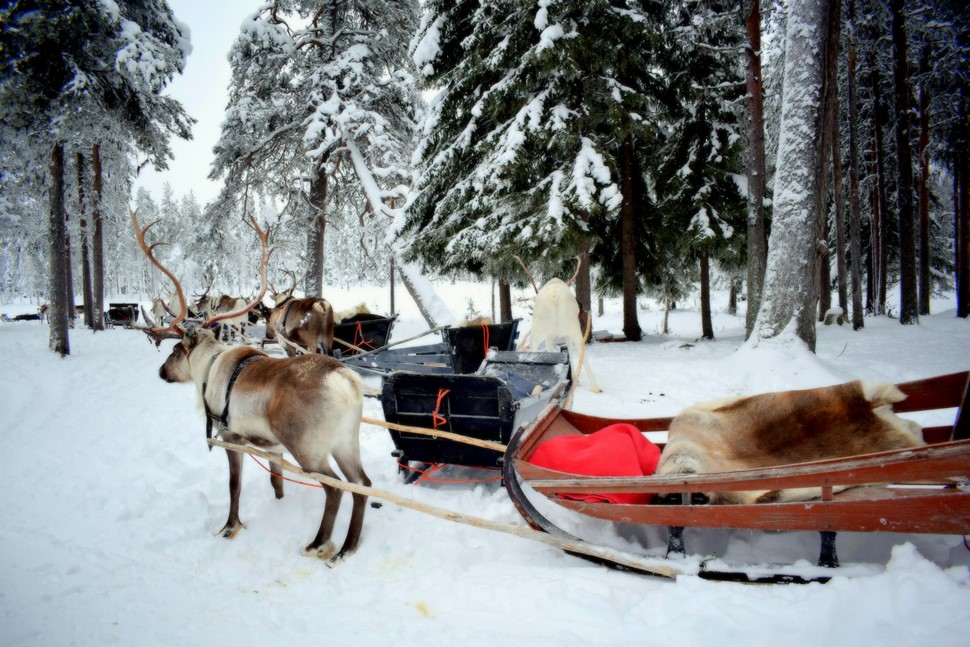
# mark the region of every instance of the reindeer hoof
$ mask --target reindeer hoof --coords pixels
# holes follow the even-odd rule
[[[227,525],[218,533],[224,538],[229,539],[233,539],[238,533],[241,529],[245,527],[241,522],[236,525]]]
[[[304,555],[321,559],[328,560],[333,557],[337,550],[336,545],[331,541],[329,541],[322,546],[316,547],[309,545],[304,550]]]
[[[594,387],[590,390],[594,393],[602,393],[602,389],[598,387]]]

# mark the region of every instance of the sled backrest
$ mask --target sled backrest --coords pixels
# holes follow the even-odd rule
[[[929,443],[936,443],[970,438],[970,416],[967,412],[968,408],[968,386],[970,386],[970,370],[951,374],[899,384],[899,389],[908,396],[904,401],[894,404],[893,409],[898,413],[935,410],[957,407],[957,411],[953,425],[947,425],[923,428],[924,439]]]

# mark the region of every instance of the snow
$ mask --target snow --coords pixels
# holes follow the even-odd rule
[[[0,545],[0,634],[6,647],[42,645],[327,644],[382,645],[463,644],[584,645],[872,645],[962,647],[970,634],[970,555],[961,538],[840,533],[838,544],[842,564],[857,564],[824,585],[749,585],[707,581],[691,575],[667,580],[606,570],[537,542],[449,522],[388,503],[368,510],[358,553],[334,567],[300,554],[320,523],[322,492],[288,483],[285,499],[275,501],[265,472],[247,459],[240,513],[247,526],[231,542],[217,536],[228,510],[226,461],[221,450],[207,451],[193,386],[161,382],[157,372],[172,342],[158,351],[139,333],[118,328],[95,334],[77,327],[71,334],[71,355],[62,359],[47,349],[48,327],[36,322],[0,323],[3,434]],[[968,369],[970,322],[955,318],[952,301],[937,300],[918,326],[903,326],[889,317],[868,318],[861,333],[848,326],[819,326],[816,356],[796,342],[742,346],[744,317],[715,313],[716,342],[700,341],[698,305],[687,298],[671,314],[672,335],[658,336],[663,308],[642,299],[639,322],[648,334],[641,343],[592,344],[586,353],[603,393],[594,395],[581,383],[574,405],[578,410],[614,416],[672,415],[687,404],[725,396],[822,385],[858,378],[897,381]],[[374,486],[416,501],[504,523],[524,525],[497,482],[404,484],[390,455],[393,446],[386,430],[364,424],[361,431],[363,462]],[[815,533],[688,532],[688,548],[739,564],[814,563],[819,545]],[[662,531],[567,519],[580,534],[628,551],[662,552]],[[487,315],[492,296],[488,285],[438,282],[435,289],[457,310],[471,300]],[[387,312],[388,288],[335,289],[327,295],[337,310],[365,300],[374,312]],[[398,289],[395,339],[405,339],[427,329],[405,291]],[[619,332],[622,318],[618,299],[609,299],[594,329]],[[491,478],[493,474],[450,468],[440,478]],[[337,540],[342,539],[350,506],[346,499],[338,517]],[[0,305],[9,316],[36,309],[24,303]],[[379,400],[367,398],[364,415],[382,418]],[[514,293],[515,315],[529,319],[517,298]]]

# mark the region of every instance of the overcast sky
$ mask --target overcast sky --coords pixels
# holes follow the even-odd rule
[[[174,157],[167,171],[158,173],[150,165],[144,168],[135,183],[135,189],[145,187],[156,201],[160,200],[164,183],[170,183],[178,199],[192,191],[202,206],[218,194],[219,184],[208,180],[213,148],[218,139],[226,105],[230,72],[227,55],[243,20],[257,10],[262,4],[261,0],[167,0],[177,19],[190,26],[193,51],[188,59],[184,75],[175,77],[166,92],[180,101],[190,115],[198,121],[193,128],[193,140],[185,141],[173,137],[171,141]]]

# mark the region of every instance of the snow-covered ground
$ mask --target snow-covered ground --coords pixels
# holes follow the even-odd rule
[[[287,496],[277,502],[264,471],[247,459],[240,512],[247,527],[231,542],[216,536],[228,513],[227,466],[222,450],[207,451],[193,386],[164,384],[156,375],[170,342],[160,352],[139,333],[117,328],[96,334],[79,328],[70,334],[71,355],[63,359],[48,350],[46,323],[0,323],[0,418],[2,430],[0,505],[0,641],[4,645],[495,645],[829,645],[966,646],[970,635],[970,553],[959,536],[839,535],[839,557],[866,566],[823,585],[742,585],[683,576],[674,581],[610,571],[525,539],[438,519],[390,504],[368,509],[359,552],[333,568],[300,553],[319,525],[323,494],[316,488],[287,484]],[[845,326],[820,326],[817,356],[784,344],[742,350],[743,316],[715,315],[716,342],[698,341],[700,324],[695,303],[686,302],[671,316],[672,335],[658,336],[660,311],[644,299],[639,320],[647,335],[641,343],[593,344],[587,353],[603,394],[579,388],[574,409],[613,416],[672,415],[689,403],[730,395],[815,386],[862,378],[896,382],[970,368],[970,321],[955,319],[952,301],[934,301],[934,314],[907,328],[888,318],[867,319],[862,333]],[[507,523],[523,524],[497,481],[402,485],[386,429],[362,426],[363,463],[375,487],[428,504]],[[688,532],[688,547],[741,563],[814,562],[819,547],[815,533]],[[630,551],[662,549],[661,534],[651,530],[605,527],[580,519],[575,530]],[[437,288],[456,315],[464,315],[470,298],[479,312],[490,313],[489,286],[444,283]],[[387,312],[387,289],[353,288],[327,294],[337,310],[366,300],[375,312]],[[402,290],[396,295],[401,317],[393,338],[402,340],[427,328]],[[611,299],[594,328],[620,332],[619,303]],[[12,315],[33,310],[30,304],[3,304],[0,311]],[[365,416],[383,417],[378,399],[366,399]],[[343,538],[350,497],[341,509],[336,539]],[[480,476],[444,470],[441,478]]]

